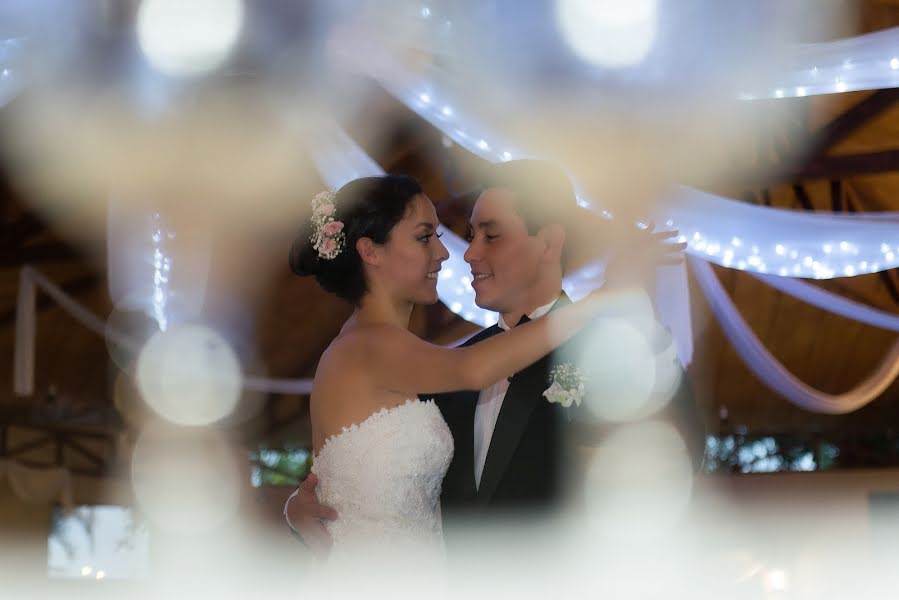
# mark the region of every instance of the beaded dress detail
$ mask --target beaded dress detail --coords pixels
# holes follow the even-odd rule
[[[444,557],[440,504],[442,481],[453,455],[453,438],[435,402],[412,399],[396,407],[381,409],[358,424],[346,428],[340,433],[328,438],[314,459],[312,470],[319,478],[317,493],[320,503],[334,508],[338,514],[338,520],[324,522],[333,540],[330,561],[351,557],[361,550],[370,560],[372,550],[408,552],[420,559]]]

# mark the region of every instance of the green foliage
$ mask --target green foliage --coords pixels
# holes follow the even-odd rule
[[[312,453],[306,448],[280,449],[261,448],[250,452],[250,460],[252,464],[252,483],[255,488],[264,485],[281,486],[296,486],[306,478],[312,466]]]

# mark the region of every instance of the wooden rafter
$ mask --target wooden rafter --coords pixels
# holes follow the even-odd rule
[[[899,88],[877,90],[872,94],[837,117],[819,131],[815,138],[814,144],[816,149],[812,154],[812,158],[820,157],[826,154],[829,149],[846,138],[868,122],[893,106],[899,99]]]
[[[787,175],[787,179],[797,180],[823,178],[830,179],[899,171],[899,149],[839,156],[828,156],[815,159],[809,162],[799,170]]]
[[[792,184],[792,188],[795,196],[800,205],[806,210],[810,211],[814,211],[814,207],[806,189],[804,185],[800,183]]]
[[[14,459],[23,465],[42,468],[53,467],[64,467],[77,474],[99,477],[108,474],[110,467],[115,464],[116,436],[115,429],[103,430],[88,430],[68,425],[62,421],[48,421],[38,422],[31,418],[26,419],[8,412],[0,416],[0,456]],[[39,435],[35,438],[8,448],[9,428],[33,431]],[[85,468],[69,464],[71,460],[67,460],[65,451],[67,447],[91,463],[93,468]],[[53,451],[53,458],[48,461],[22,457],[26,454],[38,449],[50,447]],[[83,440],[100,441],[108,450],[102,455],[84,445]]]
[[[755,182],[777,180],[785,182],[797,182],[809,179],[833,179],[899,171],[899,149],[894,149],[845,155],[830,155],[832,148],[863,126],[893,106],[899,99],[899,88],[877,91],[840,115],[812,135],[812,149],[804,154],[800,167],[786,166],[801,159],[793,150],[795,146],[780,136],[758,141],[760,148],[770,147],[775,158],[773,164],[769,158],[770,153],[764,152],[759,155],[759,169],[748,174],[746,182]],[[802,137],[806,133],[801,131],[798,135]]]

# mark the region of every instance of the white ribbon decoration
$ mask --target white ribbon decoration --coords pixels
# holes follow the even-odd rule
[[[899,339],[893,346],[875,370],[861,383],[850,391],[840,394],[828,394],[815,389],[795,377],[767,350],[742,317],[708,263],[691,256],[689,260],[694,274],[723,330],[738,354],[754,374],[770,389],[795,405],[810,411],[828,414],[845,414],[859,409],[878,397],[889,387],[899,374]]]
[[[843,297],[808,283],[799,279],[778,277],[768,275],[752,274],[758,279],[786,294],[822,309],[875,327],[899,333],[899,316],[876,309]]]
[[[894,27],[849,38],[822,43],[798,45],[794,57],[794,67],[780,74],[769,88],[757,94],[747,93],[742,97],[749,99],[760,97],[774,98],[795,97],[863,90],[895,88],[899,86],[899,28]]]
[[[654,219],[680,231],[690,253],[726,267],[791,277],[824,278],[852,276],[899,267],[899,213],[888,213],[879,217],[807,213],[750,205],[683,186],[676,186]],[[388,49],[370,40],[355,39],[356,44],[336,44],[334,52],[344,66],[369,75],[401,102],[465,149],[491,162],[541,155],[537,152],[525,152],[495,133],[484,121],[457,103],[445,82],[435,68],[429,67],[425,76],[411,70]],[[598,202],[581,198],[579,202],[610,218]]]

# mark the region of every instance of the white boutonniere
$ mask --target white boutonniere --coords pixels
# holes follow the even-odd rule
[[[572,404],[579,407],[585,395],[586,378],[583,370],[569,363],[562,363],[552,369],[550,387],[543,392],[543,396],[551,403],[558,403],[568,409]]]

